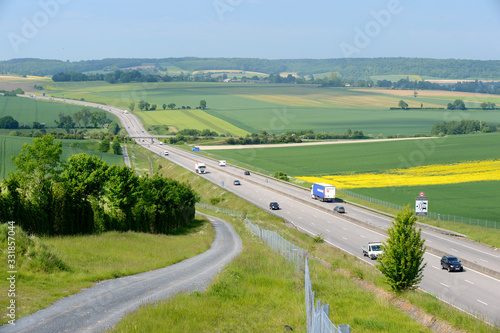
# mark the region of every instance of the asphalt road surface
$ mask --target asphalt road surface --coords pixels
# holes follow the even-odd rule
[[[31,332],[44,333],[67,332],[103,332],[111,328],[126,314],[139,308],[141,304],[149,303],[183,292],[202,291],[206,288],[215,275],[241,251],[242,246],[241,239],[230,224],[218,218],[208,216],[217,233],[210,249],[199,255],[170,266],[160,269],[131,276],[105,281],[74,295],[67,297],[55,302],[52,306],[17,320],[14,325],[7,324],[0,327],[0,332]]]

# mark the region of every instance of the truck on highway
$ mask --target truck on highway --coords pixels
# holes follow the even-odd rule
[[[383,254],[381,242],[370,242],[369,241],[368,246],[362,246],[363,255],[368,257],[373,260],[377,259],[379,256]]]
[[[206,172],[206,167],[204,163],[202,162],[196,162],[195,165],[195,169],[196,173],[205,174]]]
[[[313,183],[311,187],[311,198],[318,200],[324,201],[331,202],[335,200],[335,186],[329,184],[323,183]]]

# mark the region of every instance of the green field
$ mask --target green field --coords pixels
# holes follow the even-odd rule
[[[8,97],[0,96],[0,118],[6,116],[11,116],[21,124],[27,123],[30,128],[34,121],[35,122],[45,123],[47,127],[55,127],[56,125],[55,121],[60,113],[71,115],[81,110],[83,106],[79,106],[65,103],[38,100],[34,98],[12,97]],[[91,112],[103,110],[94,108],[90,108]],[[110,113],[109,118],[115,118]]]
[[[11,171],[15,172],[15,166],[10,156],[18,156],[21,151],[22,147],[25,143],[32,144],[33,138],[26,137],[4,136],[0,136],[0,179],[8,178]],[[95,155],[110,164],[124,165],[123,156],[109,153],[103,153],[89,150],[85,147],[95,141],[89,140],[61,140],[63,144],[63,151],[60,160],[65,161],[72,155],[82,153],[86,153],[90,155]]]
[[[403,206],[409,204],[413,207],[417,196],[422,190],[429,199],[429,211],[432,212],[452,215],[470,218],[470,219],[460,219],[455,221],[460,222],[469,223],[471,219],[479,219],[484,220],[500,222],[500,209],[497,202],[500,200],[499,181],[490,181],[486,182],[476,182],[441,185],[412,186],[385,188],[358,188],[351,191],[374,198],[378,198],[385,201]],[[447,219],[444,215],[442,219]]]
[[[278,134],[291,130],[311,129],[317,132],[328,132],[343,133],[348,129],[361,130],[367,135],[412,135],[416,133],[429,133],[434,124],[459,117],[461,119],[479,119],[488,123],[499,124],[498,113],[487,111],[467,111],[452,113],[446,110],[429,110],[391,111],[388,107],[397,107],[399,101],[403,97],[380,91],[361,91],[343,88],[326,88],[304,85],[227,83],[177,82],[112,84],[105,82],[47,83],[46,88],[47,94],[59,97],[82,98],[86,100],[127,108],[131,102],[138,103],[141,99],[158,105],[175,103],[177,107],[188,106],[195,108],[202,99],[207,101],[207,114],[220,119],[215,121],[203,113],[196,114],[204,120],[194,118],[190,119],[185,115],[179,118],[176,114],[161,110],[143,112],[135,111],[150,125],[170,125],[179,129],[188,128],[204,129],[215,124],[210,130],[221,132],[219,128],[224,127],[227,133],[234,135],[245,135],[249,132],[257,133],[263,130]],[[443,96],[404,96],[404,100],[412,107],[444,107],[458,97],[446,95],[443,91]],[[463,97],[468,107],[478,107],[481,101]]]
[[[243,164],[269,174],[282,170],[290,176],[311,176],[336,175],[373,172],[378,173],[389,169],[414,167],[419,165],[448,164],[466,161],[493,160],[500,160],[500,133],[491,134],[455,136],[432,139],[404,141],[374,142],[276,148],[260,148],[229,150],[213,150],[207,152],[215,157]],[[481,182],[479,183],[468,183],[414,187],[396,187],[369,189],[356,189],[352,191],[389,202],[404,205],[412,203],[420,191],[424,191],[432,200],[430,211],[440,213],[496,221],[500,221],[500,209],[497,203],[500,199],[500,191],[498,191],[498,182]]]
[[[462,161],[470,161],[500,159],[500,132],[491,134],[469,135],[413,140],[372,142],[368,141],[355,142],[349,141],[343,144],[295,146],[280,148],[261,148],[214,150],[208,152],[214,156],[243,163],[271,173],[278,171],[283,171],[292,176],[315,176],[375,172],[381,172],[388,169],[405,168],[422,165],[443,164],[454,163]]]

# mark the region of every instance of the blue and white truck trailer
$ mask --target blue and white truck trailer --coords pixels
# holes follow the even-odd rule
[[[331,202],[335,200],[335,186],[329,184],[323,183],[313,183],[311,187],[311,198],[318,200],[324,201]]]

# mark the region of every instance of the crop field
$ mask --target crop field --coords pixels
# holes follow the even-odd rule
[[[498,205],[500,198],[499,187],[500,189],[500,181],[484,181],[480,182],[461,183],[442,185],[425,185],[398,187],[374,188],[360,188],[353,190],[354,192],[403,206],[410,204],[410,208],[415,206],[415,198],[418,197],[420,192],[424,192],[429,201],[429,211],[437,213],[454,215],[464,217],[463,222],[467,223],[467,218],[477,219],[500,222],[500,209]],[[457,220],[457,222],[462,222],[462,220]]]
[[[244,135],[248,132],[257,133],[263,130],[278,134],[290,130],[312,129],[316,132],[327,132],[344,133],[347,129],[361,130],[367,135],[412,135],[416,133],[429,133],[434,124],[453,119],[480,119],[488,123],[499,123],[499,118],[496,112],[479,110],[463,111],[453,113],[447,110],[389,110],[390,107],[397,107],[400,99],[404,99],[411,107],[445,107],[450,102],[460,97],[459,93],[447,92],[435,92],[431,93],[420,91],[417,97],[413,97],[413,91],[399,91],[376,89],[323,88],[314,86],[304,85],[228,83],[176,82],[112,84],[104,82],[69,82],[46,84],[47,94],[62,97],[78,98],[125,108],[132,102],[138,103],[141,99],[159,105],[157,110],[140,116],[149,124],[160,124],[173,126],[179,129],[188,128],[204,129],[211,124],[216,125],[208,129],[220,132],[216,127],[226,128],[226,132],[236,135]],[[194,109],[202,99],[206,100],[208,109],[196,115],[205,119],[192,119],[192,125],[185,121],[187,116],[165,115],[161,108],[162,104],[175,103],[177,107],[188,106]],[[467,93],[463,93],[467,106],[478,107],[483,100],[471,98],[467,101]],[[225,123],[218,123],[206,115],[218,118]],[[487,101],[495,102],[497,97],[491,96]],[[240,128],[243,132],[238,132],[234,127]]]
[[[347,175],[326,176],[320,177],[296,177],[309,183],[320,182],[335,183],[340,189],[346,189],[389,187],[416,186],[454,184],[458,183],[475,182],[500,181],[500,160],[484,161],[454,163],[443,165],[437,164],[413,167],[406,169],[394,169],[388,170],[382,173],[366,173]]]
[[[32,144],[32,138],[23,137],[3,136],[0,135],[0,179],[9,178],[9,172],[15,172],[15,166],[12,160],[11,156],[18,156],[22,149],[22,147],[25,143]],[[90,151],[84,147],[89,144],[90,140],[61,140],[63,144],[63,151],[60,160],[65,161],[72,155],[82,153],[86,153],[90,155],[95,155],[110,164],[124,165],[123,156],[109,153],[105,153]]]
[[[499,145],[500,133],[493,134],[457,136],[407,141],[365,142],[314,146],[300,146],[280,148],[257,148],[233,150],[213,150],[207,152],[216,157],[243,164],[269,174],[282,170],[290,176],[311,181],[317,180],[304,177],[327,177],[326,181],[341,188],[353,188],[349,181],[364,174],[370,174],[364,177],[378,177],[385,181],[380,187],[358,187],[367,185],[362,182],[352,191],[382,200],[402,205],[412,202],[419,192],[423,191],[436,199],[430,211],[456,215],[459,210],[462,216],[492,220],[499,220],[500,209],[496,203],[500,200],[500,193],[498,189],[500,170],[498,166],[500,155]],[[463,179],[471,182],[442,184],[439,178],[424,184],[424,178],[406,177],[406,183],[397,183],[397,177],[386,172],[393,169],[403,169],[407,172],[413,171],[413,175],[418,175],[418,171],[426,170],[423,166],[434,169],[436,177],[441,177],[443,181],[450,178]],[[458,210],[456,199],[462,197],[464,205],[472,205],[474,209],[462,208]],[[485,167],[484,178],[476,178],[481,164]],[[469,166],[458,176],[460,167]],[[483,163],[466,163],[464,162],[483,161]],[[436,170],[442,172],[437,176]],[[484,161],[496,161],[490,163]]]
[[[234,160],[269,172],[282,171],[292,176],[317,176],[340,175],[375,172],[383,172],[387,170],[437,164],[449,164],[469,161],[500,160],[500,149],[498,149],[500,140],[500,132],[492,134],[455,136],[417,140],[372,142],[368,141],[348,141],[344,144],[340,144],[309,146],[297,146],[281,148],[257,148],[233,150],[213,150],[208,152],[213,155],[229,160]]]
[[[27,123],[30,127],[34,121],[46,124],[47,127],[55,127],[55,121],[60,113],[71,115],[81,110],[81,106],[64,103],[45,101],[38,100],[34,98],[12,97],[8,97],[0,96],[0,118],[6,116],[11,116],[21,124]],[[99,110],[97,109],[91,108],[91,112]]]
[[[176,124],[175,126],[179,129],[187,128],[200,130],[209,129],[216,131],[218,134],[222,134],[234,136],[244,136],[249,133],[241,129],[207,113],[202,110],[194,110],[189,110],[147,111],[137,111],[136,114],[141,117],[144,122],[151,125]]]

